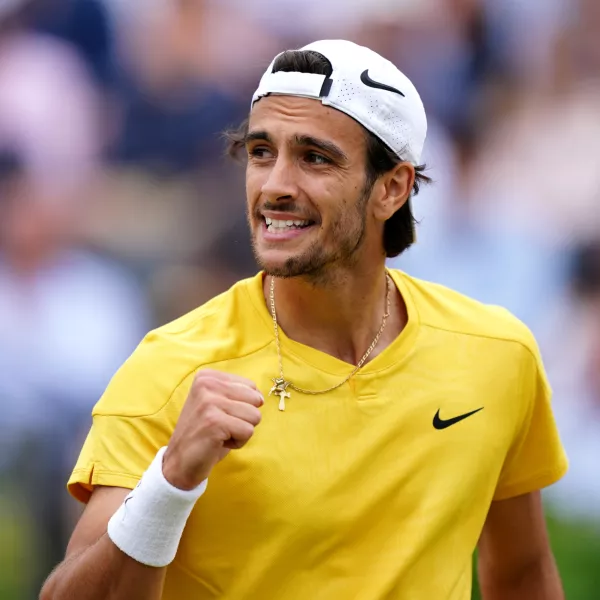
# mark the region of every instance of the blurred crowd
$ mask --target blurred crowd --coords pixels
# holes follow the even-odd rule
[[[433,181],[412,203],[419,222],[417,245],[390,264],[418,277],[448,285],[482,301],[506,306],[532,329],[539,342],[555,395],[554,406],[571,463],[571,473],[546,495],[559,516],[600,523],[600,165],[600,1],[591,0],[143,0],[0,0],[0,524],[9,554],[25,562],[26,576],[7,568],[0,548],[0,598],[33,599],[41,580],[61,557],[79,507],[67,497],[63,487],[90,422],[90,411],[116,369],[148,330],[184,313],[256,270],[246,231],[242,167],[225,160],[222,132],[247,116],[251,95],[265,66],[277,52],[323,38],[346,38],[371,47],[393,61],[417,84],[429,116],[429,134],[424,158]]]

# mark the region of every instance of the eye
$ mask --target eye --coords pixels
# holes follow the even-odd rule
[[[310,163],[316,165],[323,165],[330,164],[333,162],[328,158],[320,153],[314,152],[309,152],[306,156],[306,160]]]
[[[257,158],[260,159],[269,158],[273,156],[271,151],[267,147],[261,146],[256,146],[248,149],[248,153],[249,157]]]

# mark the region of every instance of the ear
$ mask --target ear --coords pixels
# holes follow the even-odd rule
[[[391,170],[380,177],[376,183],[372,200],[373,213],[376,219],[382,221],[386,221],[404,205],[409,198],[414,186],[415,178],[415,170],[413,164],[406,162],[402,162],[397,165]]]

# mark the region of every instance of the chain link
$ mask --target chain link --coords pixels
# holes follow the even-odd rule
[[[390,313],[391,301],[391,288],[390,277],[386,273],[386,310],[383,316],[381,325],[377,333],[370,346],[349,375],[339,383],[327,389],[316,391],[307,390],[299,387],[288,381],[288,387],[300,393],[308,395],[320,395],[337,389],[347,382],[358,372],[377,345],[386,325]],[[275,306],[275,278],[271,277],[269,298],[271,313],[273,321],[276,345],[278,357],[280,378],[285,381],[283,370],[281,347],[280,342],[279,329]]]

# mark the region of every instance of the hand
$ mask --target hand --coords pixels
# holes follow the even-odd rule
[[[211,370],[201,370],[196,375],[163,459],[163,475],[174,486],[184,490],[189,490],[198,486],[209,474],[217,463],[223,459],[231,450],[243,447],[253,435],[254,429],[261,421],[261,413],[259,409],[264,403],[264,398],[252,381],[239,376]]]

